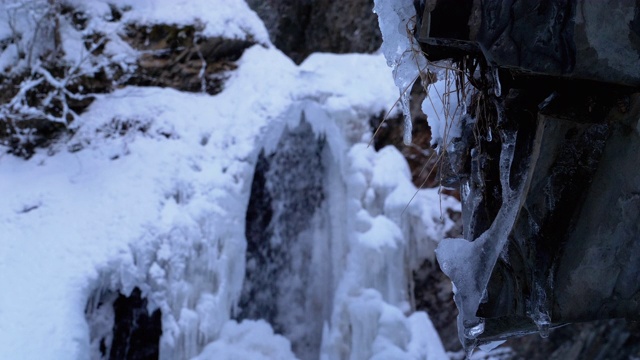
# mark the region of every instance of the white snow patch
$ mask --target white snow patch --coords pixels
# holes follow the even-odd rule
[[[428,95],[423,101],[422,106],[422,110],[426,116],[432,134],[431,141],[432,145],[441,145],[445,147],[452,143],[452,140],[461,136],[462,123],[462,119],[465,109],[464,99],[460,99],[456,90],[455,79],[455,75],[453,71],[447,70],[441,72],[441,75],[447,72],[451,73],[428,87]]]
[[[230,321],[226,323],[221,330],[219,338],[205,347],[201,354],[191,360],[291,360],[296,359],[295,355],[292,353],[290,344],[288,340],[282,336],[275,334],[268,323],[261,321],[254,321],[246,320],[241,323]]]
[[[122,22],[144,25],[167,24],[184,26],[198,24],[204,27],[203,35],[209,37],[222,37],[232,39],[252,39],[264,45],[270,44],[268,33],[265,26],[256,13],[251,10],[244,0],[173,0],[169,2],[153,0],[70,0],[73,5],[90,13],[102,17],[109,17],[111,12],[109,5],[115,5],[123,14]]]

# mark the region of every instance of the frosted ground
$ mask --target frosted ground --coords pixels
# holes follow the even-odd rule
[[[383,55],[346,55],[314,54],[298,67],[269,43],[267,32],[258,17],[241,1],[220,0],[144,1],[120,0],[108,2],[131,7],[122,22],[188,24],[198,21],[205,24],[204,35],[255,39],[260,43],[246,50],[219,95],[186,93],[166,88],[126,87],[101,96],[72,124],[76,132],[70,140],[39,151],[27,161],[2,152],[0,159],[0,187],[3,191],[0,219],[0,359],[100,359],[99,341],[109,344],[114,312],[97,301],[106,292],[116,291],[126,295],[139,288],[152,309],[162,310],[161,359],[293,359],[297,341],[312,339],[318,345],[296,353],[301,359],[449,359],[427,313],[414,311],[410,293],[411,271],[425,259],[433,259],[436,245],[453,223],[441,214],[460,205],[432,189],[417,191],[411,182],[408,166],[398,151],[389,147],[377,152],[368,145],[371,135],[369,119],[391,109],[399,93]],[[277,152],[284,133],[300,127],[304,117],[316,137],[325,139],[323,187],[326,197],[315,211],[314,220],[296,239],[313,250],[304,289],[320,287],[325,291],[303,291],[304,322],[278,335],[265,320],[234,320],[245,276],[245,220],[254,171],[260,151]],[[100,20],[110,11],[106,0],[74,1],[91,16],[89,27],[118,27]],[[104,52],[110,61],[130,62],[137,54],[124,42],[112,41]],[[64,44],[69,61],[82,62],[80,39],[62,25]],[[18,61],[10,46],[0,56],[2,68]],[[7,18],[0,17],[0,36],[9,33]],[[306,312],[310,304],[321,304],[321,313]],[[6,7],[20,2],[4,0],[0,5]],[[28,32],[29,20],[17,21]]]

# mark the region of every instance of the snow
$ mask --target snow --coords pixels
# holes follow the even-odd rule
[[[404,116],[404,143],[409,146],[412,141],[412,118],[409,104],[411,96],[411,89],[415,81],[420,80],[428,95],[423,101],[421,109],[427,117],[432,134],[431,145],[442,144],[446,148],[454,138],[460,137],[462,122],[462,117],[465,113],[465,99],[460,99],[461,95],[457,90],[456,80],[457,74],[453,69],[452,65],[445,62],[441,64],[429,64],[419,45],[412,35],[416,16],[413,1],[407,0],[388,1],[384,0],[376,0],[374,10],[378,14],[380,27],[383,38],[382,50],[389,66],[393,71],[394,81],[400,92],[399,104]],[[425,78],[427,71],[438,76],[438,80],[433,84],[428,84]],[[496,91],[499,92],[499,81],[496,81]]]
[[[205,347],[201,354],[192,360],[271,360],[273,359],[290,360],[297,359],[291,350],[289,341],[282,336],[274,334],[269,324],[263,321],[254,321],[246,320],[239,324],[233,321],[226,323],[223,327],[219,338]]]
[[[455,80],[455,73],[451,70],[440,71],[441,79],[435,83],[428,86],[428,95],[423,101],[421,109],[427,117],[427,120],[432,133],[431,141],[431,145],[442,145],[443,148],[447,148],[452,145],[452,140],[461,136],[462,122],[462,118],[465,112],[464,99],[459,98],[460,95],[456,93]]]
[[[200,19],[208,36],[251,37],[268,46],[257,45],[247,49],[228,78],[223,92],[215,96],[159,88],[125,87],[101,96],[73,123],[74,135],[67,141],[59,142],[25,160],[3,153],[0,157],[0,189],[6,189],[0,207],[0,288],[6,289],[0,299],[0,357],[10,359],[101,358],[97,346],[103,337],[109,338],[114,316],[109,304],[118,292],[127,295],[139,287],[151,310],[162,310],[161,359],[293,359],[292,344],[303,329],[293,329],[289,339],[275,333],[265,320],[233,320],[245,278],[245,219],[255,167],[260,150],[273,154],[287,130],[297,128],[304,117],[317,137],[325,137],[328,149],[323,154],[325,200],[300,236],[311,248],[310,279],[321,291],[306,283],[305,304],[321,304],[321,310],[300,327],[317,326],[318,358],[446,359],[442,344],[426,313],[413,311],[408,292],[411,270],[433,255],[433,248],[453,224],[442,212],[460,209],[457,201],[431,190],[418,190],[411,184],[409,168],[399,152],[390,146],[378,152],[367,146],[371,136],[369,117],[388,111],[398,96],[382,55],[342,54],[313,54],[299,67],[269,44],[265,28],[244,2],[227,0],[170,2],[118,0],[112,4],[132,7],[123,14],[125,22],[191,24]],[[91,16],[90,30],[110,11],[105,1],[75,2]],[[104,55],[113,61],[130,59],[136,53],[115,39]],[[3,67],[17,59],[2,55]],[[79,39],[69,38],[68,49]]]
[[[13,0],[2,0],[0,4],[4,10],[0,12],[0,38],[7,45],[0,54],[0,69],[4,72],[12,71],[15,66],[19,64],[21,52],[23,58],[36,58],[44,52],[51,49],[51,42],[45,41],[41,43],[35,41],[37,35],[42,38],[50,40],[50,35],[46,28],[41,29],[40,33],[36,34],[37,25],[46,14],[47,7],[45,0],[28,2]],[[12,40],[17,37],[19,41]]]
[[[114,0],[106,1],[96,0],[92,1],[76,0],[71,0],[70,4],[79,9],[83,9],[93,17],[104,18],[109,17],[111,13],[109,5],[113,5],[123,12],[123,23],[133,23],[141,25],[150,25],[163,24],[187,26],[197,24],[203,26],[203,35],[209,37],[220,37],[232,39],[252,39],[262,44],[270,44],[268,33],[265,26],[255,12],[253,12],[245,2],[240,0],[218,0],[214,2],[207,0],[174,0],[169,3],[155,0]]]
[[[420,336],[414,336],[408,346],[409,353],[413,355],[414,358],[420,358],[421,356],[426,359],[444,359],[448,358],[441,346],[435,346],[432,344],[438,344],[439,340],[438,334],[435,328],[425,312],[414,312],[409,318],[409,324],[413,334],[420,334]]]

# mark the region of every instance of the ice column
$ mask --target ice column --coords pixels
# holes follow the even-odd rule
[[[427,62],[413,36],[413,30],[415,26],[416,13],[412,0],[399,0],[393,1],[375,0],[374,12],[378,15],[379,25],[383,38],[382,49],[388,64],[392,69],[395,83],[400,92],[400,103],[404,116],[404,135],[403,140],[406,145],[410,145],[412,141],[412,121],[410,111],[409,102],[412,84],[418,79],[422,70],[426,68]]]
[[[506,245],[526,193],[529,182],[529,172],[527,166],[514,176],[512,166],[516,144],[517,132],[502,130],[500,136],[502,147],[499,160],[503,202],[490,228],[472,242],[465,239],[445,239],[439,245],[436,251],[437,257],[442,269],[454,284],[454,299],[459,310],[458,321],[459,337],[468,354],[478,345],[477,338],[484,330],[484,320],[476,316],[477,311],[485,293],[489,279],[502,250]],[[531,158],[536,158],[537,148]],[[540,136],[539,130],[536,136]]]

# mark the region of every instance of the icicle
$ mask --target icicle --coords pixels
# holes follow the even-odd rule
[[[538,105],[538,109],[541,111],[543,110],[552,103],[554,99],[558,96],[558,92],[554,92],[546,98],[545,99],[545,100]]]
[[[479,345],[478,348],[484,352],[487,353],[493,350],[507,341],[505,340],[499,340],[497,341],[493,341]]]
[[[484,319],[478,319],[479,322],[475,325],[469,327],[465,326],[464,333],[465,337],[469,339],[475,339],[484,332]]]
[[[549,334],[549,323],[547,322],[539,322],[537,324],[540,336],[543,338],[548,338]]]
[[[536,325],[540,335],[543,338],[547,338],[549,335],[549,331],[551,323],[551,320],[546,299],[546,291],[540,284],[536,285],[536,289],[533,301],[533,310],[527,314]]]
[[[404,128],[403,141],[405,145],[409,146],[412,142],[412,118],[410,112],[409,101],[410,96],[408,91],[402,94],[401,105],[404,116]]]
[[[537,309],[534,314],[529,313],[529,316],[533,321],[535,323],[538,330],[539,334],[542,338],[546,338],[549,336],[549,332],[551,324],[551,320],[548,314]]]
[[[487,140],[488,142],[492,142],[492,133],[491,128],[488,128]]]
[[[458,238],[449,239],[440,242],[436,251],[437,258],[444,273],[451,278],[457,289],[454,299],[459,310],[458,321],[459,337],[465,349],[473,345],[472,340],[476,340],[479,335],[484,331],[483,319],[479,319],[476,314],[483,297],[483,292],[487,287],[493,269],[508,240],[509,235],[512,230],[525,194],[525,186],[529,168],[521,169],[518,175],[523,174],[515,182],[511,181],[512,167],[517,136],[517,132],[504,130],[499,133],[502,144],[499,161],[500,180],[503,203],[495,217],[494,221],[486,231],[471,241]],[[469,213],[463,213],[463,218],[470,219]],[[473,153],[471,153],[473,165]]]
[[[464,179],[462,183],[461,190],[461,195],[462,199],[466,201],[466,200],[469,196],[471,192],[470,183],[469,184],[469,179]]]
[[[472,358],[473,353],[477,347],[478,343],[477,339],[466,339],[463,344],[463,348],[465,353],[465,360],[471,360]]]
[[[412,141],[412,125],[409,106],[409,100],[412,86],[415,80],[419,78],[421,70],[427,68],[427,61],[419,47],[408,33],[415,24],[411,22],[416,15],[412,0],[389,1],[381,0],[374,0],[374,11],[378,16],[379,24],[383,39],[381,49],[387,61],[388,66],[392,68],[394,81],[401,93],[400,105],[404,114],[404,130],[403,141],[405,145],[410,145]]]
[[[501,86],[499,76],[499,70],[497,66],[493,67],[493,73],[494,89],[494,93],[496,97],[500,97],[501,95]]]
[[[543,338],[547,338],[549,335],[549,333],[551,322],[550,316],[545,312],[536,309],[536,314],[530,317],[536,325],[539,332],[539,335]]]
[[[489,298],[488,297],[488,293],[486,288],[485,288],[482,293],[482,296],[480,301],[481,303],[485,303],[487,302]]]

